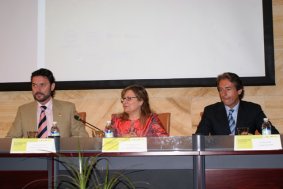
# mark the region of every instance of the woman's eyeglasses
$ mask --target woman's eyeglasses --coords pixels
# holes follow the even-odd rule
[[[138,98],[136,97],[123,97],[125,98],[121,98],[121,103],[125,102],[125,101],[129,102],[130,101],[134,98]]]

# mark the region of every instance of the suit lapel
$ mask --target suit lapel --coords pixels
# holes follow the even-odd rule
[[[37,124],[37,105],[38,105],[36,101],[35,102],[30,105],[32,106],[28,109],[29,111],[29,113],[28,114],[32,116],[26,116],[28,117],[32,118],[30,120],[30,122],[31,123],[27,124],[33,127],[35,126],[37,130],[38,125]],[[32,127],[31,129],[33,129]]]
[[[222,102],[221,105],[219,109],[218,116],[219,114],[219,120],[221,120],[221,124],[222,124],[224,128],[223,128],[225,131],[225,133],[230,134],[231,134],[230,128],[229,126],[228,117],[226,111],[225,106]]]
[[[57,123],[62,116],[61,109],[61,108],[59,104],[57,103],[59,102],[54,99],[53,100],[53,121],[57,121]]]
[[[237,119],[236,128],[239,127],[243,127],[243,120],[245,120],[246,115],[250,115],[249,114],[245,112],[244,103],[243,105],[242,101],[240,101],[238,112]]]

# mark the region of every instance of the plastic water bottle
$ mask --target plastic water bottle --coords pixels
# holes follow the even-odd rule
[[[60,132],[58,127],[57,122],[53,122],[52,125],[50,132],[50,138],[54,138],[55,146],[56,153],[57,152],[61,151],[60,150]]]
[[[50,133],[51,133],[51,137],[60,137],[60,132],[58,127],[57,122],[53,122]]]
[[[105,136],[106,138],[110,138],[114,137],[114,133],[113,130],[115,129],[112,128],[111,121],[107,121],[106,123],[105,132]]]
[[[262,128],[262,135],[271,135],[271,125],[268,119],[269,118],[265,118],[263,119]]]

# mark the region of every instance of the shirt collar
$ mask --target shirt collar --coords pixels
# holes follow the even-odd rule
[[[43,105],[38,102],[37,101],[38,107],[39,108],[42,106],[46,106],[47,108],[47,110],[52,110],[53,102],[52,98],[44,105]]]
[[[230,109],[233,109],[235,111],[233,112],[238,112],[240,101],[232,108],[231,108],[225,105],[226,113],[228,114]]]

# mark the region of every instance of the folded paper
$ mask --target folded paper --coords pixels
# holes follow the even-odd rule
[[[54,139],[50,138],[43,138],[45,139],[37,138],[13,138],[12,141],[11,146],[10,153],[54,153],[56,152],[55,148],[55,144]]]
[[[147,150],[147,138],[143,137],[134,137],[130,138],[103,138],[102,151],[103,152],[146,152]]]
[[[238,135],[234,137],[234,149],[235,151],[248,150],[277,150],[282,149],[282,147],[280,135]]]

